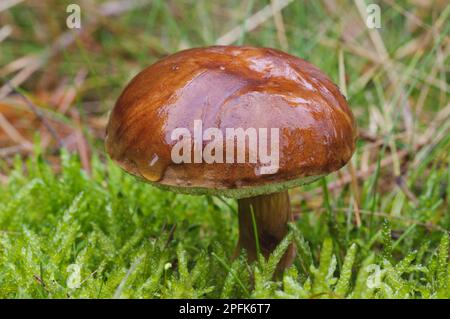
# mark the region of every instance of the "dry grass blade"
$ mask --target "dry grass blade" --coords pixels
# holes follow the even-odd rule
[[[0,30],[0,42],[4,41],[7,37],[11,34],[12,30],[11,26],[7,25],[4,25]]]
[[[69,29],[66,24],[68,2],[46,1],[0,0],[0,238],[4,247],[0,256],[1,298],[282,298],[426,298],[450,295],[450,289],[441,290],[447,263],[447,243],[440,239],[448,229],[450,182],[448,147],[450,142],[449,65],[450,49],[448,0],[374,1],[366,0],[342,1],[246,0],[242,1],[174,0],[80,0],[82,29]],[[296,261],[280,280],[267,276],[274,262],[246,264],[244,253],[234,263],[228,264],[237,234],[235,200],[198,196],[178,195],[150,186],[138,186],[134,177],[124,173],[106,157],[104,147],[105,129],[112,108],[129,80],[142,69],[177,50],[210,45],[216,43],[227,45],[235,44],[279,48],[313,63],[338,84],[358,123],[359,137],[352,159],[346,166],[327,177],[326,188],[314,183],[289,190],[297,218],[290,224],[299,253]],[[261,93],[276,94],[286,86],[270,80],[264,93],[265,79],[255,79],[229,101],[238,108],[247,101],[236,97],[254,98]],[[377,290],[365,286],[366,265],[375,265],[387,270]],[[74,262],[80,266],[80,286],[75,289],[64,283],[64,274],[71,275],[67,266]],[[375,2],[381,8],[381,28],[370,30],[369,21],[375,12],[365,11]],[[318,99],[297,109],[301,114],[307,107],[312,121],[319,121],[314,112]],[[275,76],[284,63],[257,68]],[[204,103],[224,103],[204,91]],[[384,260],[376,257],[382,250],[393,266],[387,269]],[[63,274],[58,283],[51,282],[52,273]],[[225,80],[241,81],[231,73]],[[301,131],[310,132],[308,119]],[[309,98],[311,92],[305,88],[303,97]],[[32,257],[42,266],[27,262]],[[258,123],[266,119],[255,114]],[[346,291],[340,288],[345,277]],[[58,252],[42,256],[42,251]],[[219,263],[210,258],[211,252]],[[208,244],[196,245],[199,240]]]
[[[272,8],[272,12],[276,28],[277,28],[277,36],[280,43],[281,48],[286,51],[289,49],[287,37],[283,19],[281,11],[282,10],[277,8],[279,8],[279,4],[277,3],[281,0],[271,0]]]
[[[32,63],[28,64],[15,76],[10,80],[11,84],[18,87],[23,83],[49,59],[54,56],[73,43],[82,32],[90,32],[97,22],[97,19],[93,19],[89,24],[83,28],[76,31],[71,30],[64,33],[57,38],[50,48],[46,50],[39,56],[32,60]],[[135,1],[131,2],[126,0],[121,1],[113,1],[105,3],[101,6],[98,14],[102,17],[115,16],[127,11],[142,7],[150,3],[148,0]],[[0,99],[5,97],[13,90],[7,85],[0,88]]]
[[[24,82],[36,71],[45,63],[42,59],[36,58],[37,59],[33,59],[12,78],[9,82],[10,84],[6,84],[2,87],[0,89],[0,99],[4,98],[13,91],[12,86],[18,87]]]
[[[221,45],[229,45],[233,43],[238,40],[243,32],[247,32],[252,31],[272,17],[275,13],[280,11],[292,2],[294,0],[279,0],[274,4],[270,4],[266,6],[262,9],[251,16],[242,24],[234,28],[222,36],[218,40],[217,38],[216,44]]]
[[[370,28],[368,32],[369,36],[382,63],[382,66],[388,76],[391,83],[396,85],[396,89],[399,93],[398,97],[402,107],[402,112],[405,128],[410,136],[412,136],[413,128],[413,122],[411,108],[409,104],[405,90],[403,87],[403,81],[393,69],[391,60],[383,40],[377,28]],[[357,7],[361,17],[366,22],[368,17],[367,13],[366,6],[363,0],[355,0],[356,7]],[[392,102],[382,106],[386,117],[392,117],[393,107],[396,101],[390,101]],[[393,167],[397,174],[398,172],[398,167]],[[405,75],[404,79],[407,79]]]
[[[85,138],[82,129],[82,125],[79,113],[76,109],[72,109],[70,113],[72,118],[74,122],[77,126],[75,133],[76,144],[82,165],[85,171],[90,175],[91,173],[90,156],[88,143]]]
[[[361,219],[359,211],[360,203],[360,193],[357,181],[356,172],[353,162],[350,160],[348,164],[348,169],[350,173],[351,179],[351,187],[353,192],[354,204],[355,219],[357,227],[361,227]],[[339,79],[340,87],[344,95],[344,96],[348,97],[346,81],[346,74],[345,69],[344,54],[342,49],[339,49],[338,59],[339,67]]]

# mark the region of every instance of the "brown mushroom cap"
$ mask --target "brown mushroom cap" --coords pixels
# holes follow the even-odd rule
[[[305,183],[337,170],[347,163],[355,149],[356,128],[353,116],[344,97],[337,86],[320,70],[304,60],[274,49],[230,46],[214,46],[186,50],[166,57],[142,71],[127,86],[119,98],[111,114],[107,128],[106,149],[112,159],[128,172],[158,186],[180,192],[198,194],[218,194],[233,197],[245,197],[274,192]],[[268,128],[279,128],[279,170],[274,174],[258,174],[260,163],[174,163],[171,158],[171,150],[176,141],[171,140],[171,132],[178,127],[188,128],[193,136],[193,120],[202,120],[204,130],[211,127],[218,128],[225,134],[226,128]]]

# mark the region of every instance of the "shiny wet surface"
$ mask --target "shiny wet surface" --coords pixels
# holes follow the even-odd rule
[[[356,131],[353,117],[344,98],[335,84],[318,69],[305,61],[277,50],[261,48],[221,46],[186,50],[170,56],[147,68],[136,76],[126,88],[113,109],[107,131],[106,147],[110,156],[129,172],[149,180],[171,185],[231,188],[322,174],[337,170],[349,160],[354,150]],[[219,128],[225,134],[225,128],[280,128],[279,150],[280,160],[278,173],[271,175],[261,175],[257,173],[259,163],[208,163],[173,164],[171,157],[171,149],[176,141],[171,140],[171,133],[175,128],[184,127],[190,130],[193,137],[193,120],[202,120],[204,130],[211,127]]]

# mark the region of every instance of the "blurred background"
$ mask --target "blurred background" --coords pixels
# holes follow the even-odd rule
[[[411,176],[433,154],[442,160],[434,165],[448,165],[449,117],[450,113],[448,80],[450,68],[449,3],[441,0],[379,1],[372,2],[327,0],[320,1],[260,0],[228,1],[188,0],[166,1],[161,0],[123,1],[38,1],[2,0],[0,7],[0,154],[3,160],[0,170],[0,181],[6,183],[13,156],[27,157],[32,153],[35,143],[39,144],[47,159],[58,170],[58,150],[62,147],[79,154],[83,168],[89,173],[91,153],[104,157],[103,139],[108,113],[127,82],[142,69],[167,55],[186,48],[218,44],[252,45],[278,48],[310,61],[326,72],[342,89],[348,99],[359,125],[359,147],[351,165],[337,174],[329,189],[336,190],[349,184],[353,191],[353,203],[358,211],[358,183],[375,173],[378,163],[383,180],[380,186],[385,192],[397,187],[413,202],[418,200],[403,179]],[[377,12],[368,7],[375,3],[379,10],[379,17],[371,20],[370,15]],[[379,23],[378,28],[371,28],[371,22]]]
[[[439,288],[443,297],[448,293],[444,266],[437,267],[437,250],[429,250],[439,246],[440,265],[446,265],[449,238],[443,236],[450,228],[450,83],[450,3],[444,0],[217,0],[135,0],[76,1],[0,0],[0,236],[5,265],[3,278],[9,278],[9,286],[0,280],[0,296],[65,296],[76,292],[65,288],[66,266],[76,260],[83,259],[87,290],[80,289],[77,296],[120,296],[136,256],[158,256],[144,239],[168,237],[163,249],[170,251],[154,264],[174,263],[172,283],[167,284],[165,271],[161,270],[154,289],[149,289],[147,279],[151,270],[139,268],[127,291],[128,296],[172,297],[183,296],[265,296],[266,286],[254,295],[242,288],[239,294],[230,288],[233,278],[222,266],[232,252],[237,233],[236,220],[230,213],[233,203],[200,197],[178,196],[140,185],[111,166],[103,170],[106,159],[103,142],[108,114],[125,85],[143,68],[168,55],[183,49],[217,44],[274,47],[310,61],[329,75],[347,97],[359,127],[358,149],[349,165],[328,177],[326,187],[320,182],[290,191],[298,227],[312,247],[311,267],[318,262],[320,245],[330,233],[338,244],[338,265],[351,243],[358,243],[364,265],[374,263],[372,250],[391,260],[406,256],[395,276],[409,268],[403,297],[430,296]],[[184,252],[178,242],[184,243],[191,261],[200,260],[197,276],[201,290],[180,290],[191,280],[185,264],[176,276],[176,263],[184,264]],[[30,250],[30,228],[39,235],[41,248],[34,248],[36,261],[32,265],[21,252]],[[301,281],[308,276],[310,267],[302,256],[296,262]],[[353,296],[374,297],[374,289],[358,288],[358,280]],[[78,156],[79,166],[60,153],[63,148]],[[39,271],[54,277],[60,286],[53,289]],[[416,264],[407,268],[419,248]],[[377,296],[392,296],[389,289]],[[211,248],[222,259],[213,259]],[[133,288],[145,281],[142,291]],[[56,178],[64,165],[67,172]],[[297,297],[310,296],[299,290]],[[328,260],[332,265],[330,248]]]
[[[371,2],[328,0],[320,1],[260,0],[228,1],[188,0],[166,1],[160,0],[118,1],[39,1],[3,0],[0,6],[0,156],[7,161],[17,154],[29,156],[38,133],[42,148],[57,168],[57,158],[51,158],[61,146],[80,154],[84,169],[90,170],[89,158],[92,152],[103,152],[103,135],[108,113],[126,83],[144,67],[167,55],[186,48],[218,44],[252,45],[278,48],[310,61],[326,72],[346,93],[360,129],[360,148],[354,163],[354,175],[359,179],[373,172],[375,156],[383,146],[386,152],[382,165],[390,175],[401,176],[406,168],[405,161],[416,166],[420,163],[420,157],[413,161],[416,154],[425,146],[438,143],[447,133],[449,106],[449,8],[446,0],[375,1]],[[380,9],[380,28],[369,28],[367,22],[371,13],[367,6],[373,3]],[[78,4],[81,28],[69,28],[74,12],[71,4]],[[1,181],[7,181],[8,167],[3,165],[0,172]],[[344,175],[342,182],[350,182]]]

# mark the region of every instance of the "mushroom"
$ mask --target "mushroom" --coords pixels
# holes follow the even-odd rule
[[[143,70],[130,82],[118,99],[111,113],[106,134],[106,149],[111,158],[126,171],[155,186],[178,193],[216,195],[238,199],[239,238],[235,254],[245,249],[250,261],[257,259],[257,248],[267,258],[288,232],[288,223],[293,220],[288,193],[288,189],[310,182],[339,169],[349,161],[355,149],[356,129],[354,118],[340,89],[320,70],[306,61],[275,49],[241,46],[214,46],[185,50],[164,58]],[[292,243],[278,265],[279,271],[290,266],[295,256],[295,248]]]

